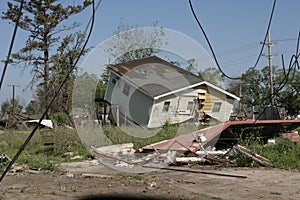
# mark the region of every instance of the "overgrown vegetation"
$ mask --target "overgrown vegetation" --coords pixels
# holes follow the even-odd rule
[[[58,112],[53,114],[52,114],[50,118],[51,120],[54,124],[56,126],[68,125],[69,123],[69,118],[67,114],[63,112]]]
[[[69,162],[73,161],[86,160],[91,156],[89,152],[82,144],[75,130],[58,128],[57,129],[49,130],[46,129],[36,133],[28,145],[17,160],[17,164],[26,165],[32,168],[38,169],[55,171],[59,172],[61,170],[57,164],[64,162]],[[26,131],[7,130],[0,134],[0,150],[1,154],[4,154],[11,158],[14,156],[27,137],[30,132]],[[2,162],[0,165],[0,169],[1,171],[7,166],[8,162]],[[70,152],[70,155],[66,155],[67,152]]]
[[[31,168],[60,172],[59,163],[83,160],[86,160],[92,156],[81,142],[75,130],[63,128],[57,128],[55,129],[43,129],[36,133],[17,161],[18,164],[29,166]],[[258,137],[256,133],[249,133],[246,135],[242,135],[238,143],[242,145],[268,159],[269,159],[275,168],[288,169],[300,169],[300,144],[292,142],[290,140],[282,138],[277,138],[275,144],[264,145],[262,139]],[[152,136],[146,138],[140,137],[136,134],[143,134],[140,129],[132,127],[125,132],[119,128],[113,127],[108,127],[104,129],[104,133],[113,144],[133,143],[135,149],[164,140],[172,138],[178,135],[179,125],[171,125],[166,123],[165,127],[156,132],[154,132]],[[16,153],[27,137],[30,131],[5,130],[4,132],[0,134],[0,153],[12,158]],[[244,155],[239,154],[236,159],[237,166],[246,167],[257,167],[260,165]],[[0,171],[4,170],[8,163],[9,162],[0,162]],[[128,134],[129,130],[133,135]],[[131,177],[134,178],[141,178],[139,177]]]
[[[258,137],[254,134],[250,135],[239,142],[240,144],[248,148],[254,152],[270,160],[274,168],[289,169],[300,169],[300,144],[293,142],[288,139],[284,138],[276,138],[276,144],[270,144],[264,145],[262,139]],[[247,167],[257,167],[260,165],[245,155],[239,154],[236,159],[238,166]]]
[[[275,168],[292,169],[300,169],[300,145],[299,143],[295,143],[289,140],[290,139],[281,138],[277,138],[276,143],[277,144],[265,145],[257,145],[252,147],[253,150],[259,154],[269,159],[274,166]]]
[[[168,139],[174,138],[177,135],[178,125],[173,125],[166,123],[162,129],[158,130],[153,130],[153,135],[149,137],[145,138],[144,133],[141,128],[136,128],[132,127],[125,130],[126,132],[123,131],[123,130],[116,127],[108,127],[104,129],[104,134],[111,140],[113,144],[132,143],[134,144],[134,149],[138,149],[144,146],[162,141]],[[151,134],[150,131],[149,134]]]
[[[146,181],[147,179],[148,178],[144,176],[139,174],[135,174],[123,173],[119,173],[118,176],[122,179],[128,180],[129,179],[134,179],[140,181]]]

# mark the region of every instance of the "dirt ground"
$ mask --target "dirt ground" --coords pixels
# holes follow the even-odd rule
[[[89,161],[73,163],[66,163],[62,165],[66,172],[65,174],[56,174],[52,172],[28,170],[18,172],[10,173],[4,178],[0,186],[0,200],[13,199],[25,199],[29,200],[48,199],[72,199],[83,200],[106,199],[155,199],[159,200],[170,199],[273,199],[300,199],[300,171],[295,171],[260,168],[222,168],[202,166],[191,169],[186,167],[184,169],[193,170],[200,173],[185,172],[181,171],[157,170],[140,175],[134,175],[130,176],[119,171],[113,170],[102,165],[96,165]],[[244,177],[220,176],[228,174],[231,175],[246,176]],[[220,175],[212,174],[216,173]]]

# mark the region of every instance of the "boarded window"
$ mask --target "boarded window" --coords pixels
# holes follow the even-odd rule
[[[130,86],[129,85],[125,83],[124,85],[123,92],[124,95],[128,96],[130,91]]]
[[[193,101],[189,101],[187,106],[187,110],[192,110],[194,106],[194,102]]]
[[[170,105],[170,101],[166,101],[165,103],[164,101],[163,112],[168,112],[169,110]]]
[[[220,112],[221,108],[222,102],[215,102],[213,106],[212,112]]]

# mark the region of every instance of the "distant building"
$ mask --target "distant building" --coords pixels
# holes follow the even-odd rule
[[[154,56],[141,59],[108,66],[110,75],[104,99],[111,104],[112,115],[114,116],[114,120],[117,125],[134,124],[150,128],[161,127],[167,120],[171,123],[180,123],[191,120],[200,121],[208,118],[212,118],[219,121],[228,121],[233,107],[233,102],[239,98],[228,92],[179,67],[162,59]]]

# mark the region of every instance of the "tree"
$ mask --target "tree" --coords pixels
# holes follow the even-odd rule
[[[31,115],[35,114],[37,113],[39,109],[38,102],[34,100],[31,100],[27,105],[25,108],[26,114]]]
[[[298,70],[294,70],[289,74],[285,74],[283,70],[273,65],[274,87],[274,93],[276,106],[286,108],[288,114],[293,115],[297,114],[300,109],[300,74]],[[267,66],[260,70],[252,68],[248,69],[242,77],[242,104],[249,108],[253,106],[258,106],[265,107],[271,105],[271,96],[269,80],[269,67]],[[231,81],[228,85],[228,91],[237,95],[239,95],[240,83],[235,81]]]
[[[297,115],[300,110],[300,72],[297,70],[292,70],[289,75],[287,79],[286,83],[284,86],[285,79],[285,75],[282,69],[278,71],[282,74],[280,74],[275,81],[276,81],[275,88],[275,94],[276,102],[277,102],[279,106],[284,107],[287,109],[287,113],[290,115]],[[277,92],[277,88],[282,88],[281,90]]]
[[[66,81],[51,108],[52,113],[63,112],[67,114],[71,118],[70,114],[72,99],[72,91],[75,78],[76,78],[77,71],[76,67],[71,73],[71,69],[73,66],[75,61],[78,57],[80,53],[81,49],[81,45],[80,44],[83,40],[85,35],[79,32],[72,34],[65,37],[62,42],[58,49],[56,54],[52,56],[53,63],[52,72],[50,79],[50,85],[48,93],[52,96],[55,94],[56,90],[59,86],[63,80],[65,76],[69,73],[69,77],[67,81]],[[84,55],[90,49],[85,49],[83,52]]]
[[[2,114],[7,113],[11,110],[11,106],[9,101],[4,101],[1,105],[1,112]]]
[[[16,113],[20,114],[22,112],[23,106],[20,105],[18,100],[14,99],[10,99],[12,100],[7,100],[2,103],[1,106],[1,113]]]
[[[68,5],[64,6],[59,0],[31,0],[24,2],[22,14],[19,23],[20,28],[29,33],[28,39],[26,41],[26,45],[16,53],[12,55],[13,61],[16,64],[24,64],[24,66],[32,66],[32,70],[33,74],[32,83],[38,82],[38,96],[40,99],[42,109],[44,108],[49,104],[50,94],[48,93],[50,85],[51,75],[53,64],[52,54],[57,51],[55,48],[65,41],[61,39],[62,32],[73,29],[80,25],[76,22],[71,25],[63,25],[63,23],[73,15],[79,13],[92,3],[90,0],[86,0],[80,5]],[[3,12],[2,19],[4,19],[16,23],[18,11],[18,5],[11,2],[7,2],[8,8],[6,12]],[[21,0],[15,0],[15,3],[19,2]]]
[[[121,21],[120,25],[119,25],[114,33],[115,35],[113,40],[111,40],[110,48],[106,50],[111,57],[116,59],[112,62],[116,64],[118,63],[130,61],[150,56],[155,54],[159,52],[159,49],[163,43],[163,38],[165,34],[163,27],[150,29],[151,28],[139,28],[139,26],[131,26]],[[157,22],[153,22],[153,27],[157,27]]]
[[[220,70],[214,67],[209,67],[207,68],[199,71],[198,74],[201,77],[205,80],[206,80],[211,83],[217,86],[222,86],[224,81],[224,77]]]

